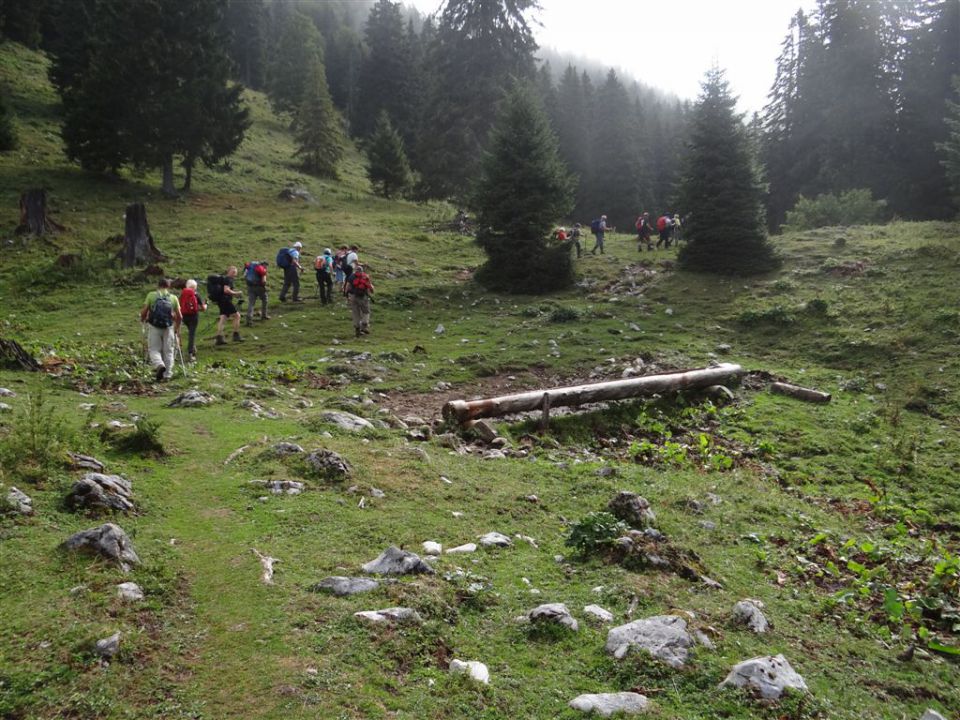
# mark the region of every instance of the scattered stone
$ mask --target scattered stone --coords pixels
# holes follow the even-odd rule
[[[490,679],[488,667],[480,661],[463,661],[456,659],[452,659],[449,666],[450,672],[464,674],[468,675],[473,680],[485,684],[489,684]]]
[[[736,399],[734,394],[728,387],[721,385],[714,385],[706,388],[705,387],[704,394],[710,398],[723,404],[732,402]]]
[[[441,543],[433,541],[426,541],[422,543],[422,547],[426,555],[431,556],[438,556],[442,554],[442,547]]]
[[[394,546],[390,546],[375,559],[362,566],[364,572],[372,574],[391,574],[396,575],[426,573],[431,574],[435,571],[417,555]]]
[[[453,433],[444,433],[436,436],[435,438],[439,445],[454,450],[459,450],[463,445],[463,441],[459,436]]]
[[[516,538],[525,542],[526,542],[534,548],[537,549],[539,548],[538,544],[535,539],[529,536],[520,534],[516,534],[515,537]]]
[[[179,395],[172,401],[168,405],[168,407],[182,407],[180,408],[205,406],[209,405],[216,401],[216,398],[208,393],[197,390],[189,390]]]
[[[698,526],[707,531],[715,531],[717,526],[715,522],[706,520],[698,521]]]
[[[132,487],[130,481],[118,475],[105,475],[100,473],[90,472],[75,482],[65,500],[67,506],[72,510],[107,510],[123,512],[131,512],[135,507],[132,498]]]
[[[282,200],[291,201],[302,200],[300,201],[311,202],[313,201],[312,195],[305,188],[299,187],[286,187],[279,192],[277,197]]]
[[[386,497],[385,492],[377,488],[371,486],[370,491],[371,497],[381,499]]]
[[[132,602],[140,601],[144,599],[144,594],[140,586],[132,582],[126,582],[117,585],[117,594],[119,598],[125,601]]]
[[[365,623],[374,625],[387,624],[421,624],[423,621],[421,616],[414,609],[402,607],[393,607],[380,610],[355,612],[353,616],[360,621]]]
[[[724,343],[720,343],[715,347],[715,351],[720,354],[725,354],[730,352],[732,348],[730,344]]]
[[[492,449],[484,452],[482,456],[482,460],[492,460],[505,459],[506,457],[505,453],[499,449]]]
[[[108,660],[112,658],[119,652],[121,634],[119,631],[106,638],[97,641],[95,645],[94,652],[104,660]]]
[[[0,397],[16,397],[17,393],[7,388],[0,387]]]
[[[305,487],[304,483],[296,481],[282,480],[269,481],[263,480],[254,480],[249,483],[268,489],[273,494],[277,495],[281,494],[296,495],[300,494],[304,491]]]
[[[29,515],[33,514],[32,499],[27,495],[12,485],[5,499],[6,505],[14,512],[24,515]]]
[[[620,713],[627,715],[644,713],[648,708],[649,700],[643,695],[632,692],[619,692],[615,693],[593,694],[583,694],[570,701],[569,706],[574,709],[586,713],[595,713],[602,717],[610,717],[615,714]]]
[[[498,438],[498,433],[488,421],[482,419],[475,421],[471,428],[482,441],[489,443]]]
[[[472,553],[477,550],[477,545],[473,543],[467,543],[462,545],[454,547],[446,550],[446,554],[463,554]]]
[[[608,511],[619,519],[636,528],[644,528],[648,527],[656,522],[656,517],[650,506],[649,502],[643,497],[635,493],[627,491],[620,491],[608,504]]]
[[[686,621],[682,618],[672,615],[661,615],[638,620],[610,629],[604,649],[618,659],[622,659],[631,647],[635,646],[648,652],[653,656],[676,668],[683,667],[689,656],[689,650],[694,644],[694,639],[686,632]]]
[[[531,495],[527,495],[524,499],[529,502],[533,504],[538,504],[539,502],[539,498],[536,494],[532,494]]]
[[[733,608],[732,612],[734,621],[738,623],[747,625],[751,631],[760,634],[766,633],[770,628],[769,623],[762,611],[763,604],[760,600],[746,599],[736,603]]]
[[[331,576],[324,579],[310,587],[310,590],[314,592],[329,592],[336,596],[347,596],[370,591],[379,587],[379,581],[368,578],[358,578],[338,576]]]
[[[325,411],[320,414],[320,419],[331,424],[335,425],[341,429],[351,432],[357,432],[374,428],[374,426],[367,420],[351,413],[343,411]]]
[[[509,547],[513,545],[512,539],[498,532],[489,532],[479,538],[479,544],[484,547]]]
[[[574,631],[578,631],[578,623],[576,619],[572,617],[566,605],[562,603],[550,603],[541,605],[528,612],[527,617],[531,623],[553,623],[561,625]]]
[[[288,442],[278,442],[272,446],[271,451],[276,456],[281,457],[291,455],[304,453],[303,447],[297,444]]]
[[[610,477],[618,475],[619,471],[615,468],[610,466],[607,466],[600,468],[596,471],[596,475],[600,477]]]
[[[781,653],[775,656],[766,656],[756,657],[737,664],[719,686],[749,687],[755,690],[765,699],[779,699],[787,688],[805,691],[807,687],[802,677],[796,673]]]
[[[255,556],[259,559],[262,569],[261,579],[264,584],[273,585],[274,568],[274,564],[280,560],[263,554],[254,548],[252,551]]]
[[[923,714],[920,718],[920,720],[946,720],[946,718],[938,712],[932,709],[928,708]]]
[[[99,555],[109,560],[117,563],[124,572],[128,572],[132,566],[140,564],[140,560],[135,551],[128,535],[118,526],[112,523],[107,523],[100,526],[76,533],[62,543],[61,547],[69,551],[77,551],[88,552]]]
[[[435,329],[434,332],[435,335],[441,335],[445,333],[445,328],[443,324],[438,324]]]
[[[67,454],[71,461],[70,468],[76,470],[84,469],[102,473],[105,469],[104,463],[90,456],[75,453],[67,451]]]
[[[584,606],[583,612],[589,616],[604,623],[609,623],[613,622],[614,618],[613,614],[607,610],[595,604]]]
[[[314,473],[331,480],[339,480],[348,478],[352,473],[352,468],[345,458],[333,451],[324,449],[316,449],[309,453],[305,459],[306,466]]]

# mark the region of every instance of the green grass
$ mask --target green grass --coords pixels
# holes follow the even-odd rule
[[[33,518],[0,517],[0,716],[15,718],[573,718],[566,703],[579,693],[641,689],[662,718],[914,718],[932,706],[949,716],[960,712],[957,665],[926,644],[960,645],[948,608],[898,616],[883,600],[888,587],[904,600],[960,602],[942,559],[959,554],[960,509],[956,279],[960,255],[960,225],[928,223],[818,230],[775,238],[784,269],[765,277],[731,280],[674,272],[671,251],[638,254],[631,236],[608,236],[608,254],[579,261],[580,286],[549,297],[491,295],[469,279],[483,257],[469,239],[430,230],[452,207],[383,201],[369,194],[358,154],[351,154],[337,183],[309,178],[293,167],[286,121],[273,115],[263,97],[249,93],[255,124],[228,171],[197,169],[194,193],[176,201],[161,200],[156,173],[101,181],[68,164],[59,151],[56,106],[41,57],[10,43],[0,46],[0,81],[11,88],[21,148],[0,158],[0,227],[12,239],[20,190],[47,186],[54,217],[69,228],[49,244],[16,240],[0,254],[0,332],[46,357],[52,371],[38,376],[0,369],[0,385],[16,390],[12,413],[0,414],[0,452],[13,449],[30,395],[44,389],[44,401],[63,422],[63,444],[94,454],[131,479],[139,513],[115,519],[130,533],[144,564],[127,577],[100,563],[59,553],[59,542],[102,519],[72,515],[61,504],[75,474],[58,466],[39,474],[20,456],[0,463],[0,493],[15,484],[35,499]],[[345,307],[273,305],[274,320],[245,331],[246,343],[215,350],[207,319],[196,369],[154,392],[147,381],[136,314],[150,284],[109,263],[126,204],[143,200],[168,275],[202,278],[229,263],[274,256],[280,244],[299,238],[309,251],[358,242],[377,286],[372,335],[355,341]],[[833,393],[830,405],[806,405],[747,383],[733,405],[716,408],[696,400],[619,404],[607,410],[554,418],[548,437],[533,441],[528,458],[490,461],[407,440],[403,430],[381,428],[358,436],[332,431],[316,419],[323,408],[346,408],[374,420],[412,414],[437,418],[444,397],[615,376],[639,356],[651,368],[697,367],[717,358]],[[606,503],[621,488],[645,495],[674,547],[695,552],[722,590],[706,590],[672,574],[629,571],[595,557],[578,557],[564,544],[571,525]],[[603,653],[605,630],[584,621],[578,634],[534,634],[512,620],[542,602],[565,602],[577,617],[594,601],[622,618],[634,597],[637,617],[684,610],[713,635],[716,650],[699,649],[689,667],[678,672],[638,656],[616,662]],[[352,574],[391,543],[417,550],[425,539],[454,547],[490,530],[536,538],[508,549],[441,558],[436,576],[405,579],[352,599],[309,592],[323,576]],[[742,694],[715,689],[733,663],[755,655],[782,652],[809,683],[811,695],[767,707]],[[303,477],[296,460],[273,458],[266,450],[281,439],[338,451],[352,463],[355,476],[341,484]],[[144,458],[103,439],[102,424],[133,415],[157,422],[165,456]],[[426,618],[423,627],[372,631],[355,623],[353,611],[409,604]],[[775,630],[760,638],[730,624],[730,608],[745,596],[763,600]],[[444,670],[452,657],[481,660],[491,668],[491,686],[478,688]],[[257,478],[307,481],[307,493],[261,500]],[[92,643],[118,630],[124,633],[120,655],[105,669],[92,656]],[[190,386],[219,398],[210,408],[178,410],[165,405]],[[489,587],[477,599],[444,575],[459,566]],[[148,594],[141,605],[120,604],[113,587],[130,578]],[[279,559],[275,586],[263,586],[253,548]],[[310,189],[315,203],[286,204],[275,197],[289,183]],[[733,470],[719,470],[697,449],[701,433],[711,442],[709,454],[735,459]],[[239,404],[249,397],[283,415],[259,420]],[[58,271],[53,260],[65,252],[83,253],[79,271]],[[648,463],[636,460],[642,441],[671,451]],[[521,448],[529,424],[498,425]],[[911,661],[896,659],[912,642],[920,647]],[[227,466],[225,459],[244,444],[251,447]],[[828,270],[866,263],[852,275]]]

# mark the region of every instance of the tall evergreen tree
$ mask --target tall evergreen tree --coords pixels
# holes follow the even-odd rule
[[[587,102],[579,74],[572,65],[568,65],[561,78],[557,91],[557,103],[555,129],[558,137],[560,156],[577,180],[574,213],[580,215],[589,212],[584,191],[587,185],[591,147],[590,107]]]
[[[229,39],[228,52],[234,65],[234,77],[248,87],[260,90],[264,87],[266,75],[266,29],[267,15],[263,0],[227,0],[224,16],[224,23]]]
[[[231,153],[239,144],[248,123],[245,109],[240,106],[240,89],[228,86],[229,64],[221,22],[222,0],[139,0],[134,4],[121,0],[99,0],[82,6],[92,13],[82,35],[77,35],[73,47],[64,42],[54,60],[51,76],[58,84],[64,107],[63,136],[68,156],[92,171],[115,170],[126,164],[163,170],[163,192],[174,195],[173,174],[174,155],[183,157],[189,169],[197,158],[211,163]]]
[[[680,190],[681,205],[691,216],[683,231],[689,242],[680,249],[679,258],[682,267],[690,270],[732,275],[745,275],[764,272],[776,267],[778,262],[767,239],[763,221],[762,190],[758,182],[747,136],[742,120],[735,112],[735,99],[731,94],[722,70],[713,67],[706,75],[700,96],[693,110],[691,140]]]
[[[953,194],[953,198],[956,206],[960,208],[960,74],[953,77],[954,100],[947,102],[947,116],[944,120],[948,130],[947,138],[942,142],[937,144],[937,149],[942,155],[942,164],[945,170],[946,177]]]
[[[301,157],[304,169],[310,172],[329,177],[337,177],[337,167],[344,153],[344,140],[342,128],[342,120],[333,105],[326,81],[325,69],[319,60],[315,60],[308,73],[305,87],[302,93],[303,98],[297,118],[296,127],[296,157]]]
[[[424,193],[436,197],[448,197],[463,194],[474,177],[500,102],[511,77],[530,79],[535,71],[533,54],[537,47],[526,14],[537,7],[536,0],[447,0],[440,18],[436,41],[431,49],[429,62],[434,66],[432,87],[428,91],[423,131],[420,136],[422,147],[418,152]]]
[[[268,90],[270,98],[275,108],[280,111],[294,112],[302,105],[304,89],[308,87],[308,80],[315,65],[323,66],[324,57],[322,38],[311,18],[297,11],[288,14],[282,21],[282,29],[274,47],[269,69]]]
[[[543,293],[567,286],[573,279],[570,246],[551,243],[551,230],[557,219],[566,215],[572,207],[572,183],[559,157],[556,138],[542,109],[529,89],[517,84],[504,101],[501,113],[491,135],[491,145],[483,160],[482,169],[473,194],[473,202],[477,215],[477,240],[489,258],[478,274],[478,279],[487,286],[517,293]]]
[[[403,193],[409,188],[411,181],[411,171],[400,134],[393,128],[386,110],[381,110],[367,149],[368,162],[367,175],[377,193],[387,198]]]

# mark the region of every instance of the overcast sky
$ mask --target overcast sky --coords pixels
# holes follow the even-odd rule
[[[691,100],[696,98],[704,74],[715,61],[725,70],[733,92],[740,98],[739,110],[751,112],[762,108],[775,74],[775,62],[791,16],[801,7],[809,11],[815,2],[809,0],[540,0],[542,10],[535,16],[543,26],[534,29],[538,44],[591,58],[629,73],[641,81]],[[443,0],[404,0],[429,15],[442,6]]]

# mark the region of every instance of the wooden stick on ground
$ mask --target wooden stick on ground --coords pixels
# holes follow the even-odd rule
[[[269,585],[273,585],[274,564],[280,560],[269,556],[265,556],[256,549],[252,549],[252,551],[259,559],[263,569],[262,578],[262,582]]]
[[[786,383],[775,382],[770,385],[770,390],[775,393],[780,394],[804,401],[816,403],[829,403],[831,400],[831,394]]]

